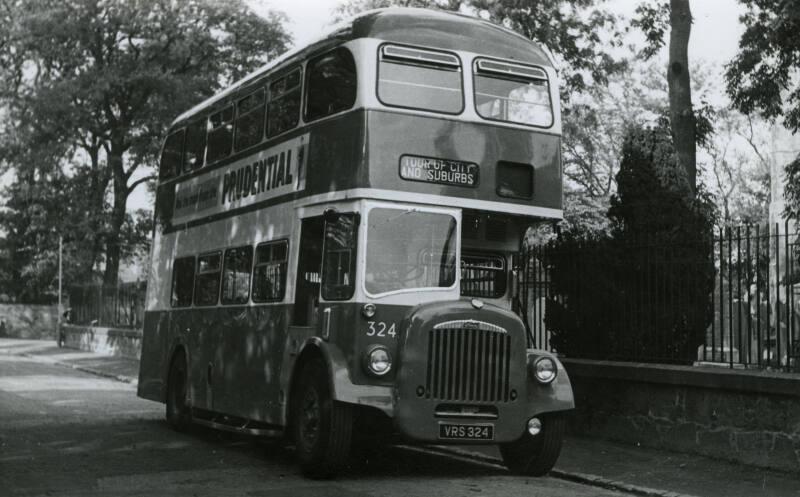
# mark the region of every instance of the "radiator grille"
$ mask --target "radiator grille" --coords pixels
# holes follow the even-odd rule
[[[509,402],[510,357],[511,339],[505,329],[486,323],[474,321],[454,321],[440,324],[430,331],[428,339],[428,358],[425,397],[431,399],[452,401]]]

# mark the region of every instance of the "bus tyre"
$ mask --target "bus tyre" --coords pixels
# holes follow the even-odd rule
[[[511,472],[515,474],[529,476],[542,476],[548,473],[554,466],[559,456],[567,422],[562,414],[551,414],[542,417],[542,431],[534,437],[526,431],[522,437],[516,441],[500,445],[500,451],[504,462]]]
[[[184,431],[189,427],[191,420],[191,412],[188,400],[188,387],[187,364],[184,354],[178,354],[174,359],[170,367],[167,386],[166,405],[166,418],[171,427],[177,431]]]
[[[343,468],[348,459],[351,446],[353,419],[353,414],[351,406],[333,400],[324,365],[321,359],[311,359],[300,372],[293,397],[292,430],[297,455],[303,475],[313,478],[329,478]]]

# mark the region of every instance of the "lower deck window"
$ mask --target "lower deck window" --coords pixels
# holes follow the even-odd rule
[[[194,286],[195,266],[195,257],[183,257],[175,260],[173,264],[173,272],[171,302],[172,307],[186,307],[191,305]]]
[[[249,246],[226,250],[225,254],[222,284],[222,304],[241,304],[245,303],[249,300],[250,280],[252,260],[252,247]]]
[[[204,306],[213,305],[217,304],[219,296],[220,270],[220,262],[221,256],[219,252],[216,253],[198,256],[197,275],[195,283],[194,301],[195,305]]]
[[[264,243],[257,246],[255,264],[253,274],[253,302],[261,302],[280,301],[284,299],[287,267],[288,241],[281,241]]]

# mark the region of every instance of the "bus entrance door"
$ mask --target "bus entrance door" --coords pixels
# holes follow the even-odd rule
[[[302,220],[301,233],[295,290],[295,298],[292,319],[292,326],[301,326],[316,327],[320,291],[323,236],[324,222],[322,216]]]

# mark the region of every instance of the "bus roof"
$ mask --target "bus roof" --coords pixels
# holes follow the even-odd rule
[[[549,57],[540,46],[515,32],[479,18],[448,12],[416,8],[389,7],[365,12],[333,26],[318,39],[304,46],[290,50],[213,96],[180,115],[174,121],[173,126],[234,93],[243,86],[284,63],[332,45],[360,38],[369,38],[453,50],[460,50],[545,66],[552,66]]]

